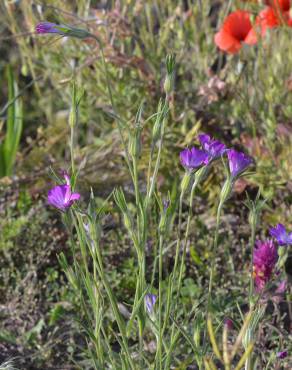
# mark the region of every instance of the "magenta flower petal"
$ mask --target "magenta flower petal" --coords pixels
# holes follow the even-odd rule
[[[67,185],[58,185],[51,189],[48,193],[48,203],[54,207],[63,211],[66,209],[66,203],[65,201],[66,195],[69,189],[71,188]]]
[[[180,153],[180,157],[181,163],[186,169],[190,170],[190,171],[203,165],[207,163],[208,161],[208,153],[207,153],[203,150],[198,149],[194,147],[190,149],[185,149]]]
[[[292,245],[292,232],[288,233],[287,232],[285,227],[283,224],[279,223],[274,227],[270,228],[270,230],[269,231],[271,236],[275,238],[280,246],[291,245]]]
[[[66,182],[67,183],[62,185],[58,185],[49,190],[48,195],[48,203],[54,207],[62,211],[63,212],[65,211],[73,205],[73,203],[80,199],[80,194],[78,193],[71,193],[70,179],[68,175],[64,175],[64,177]]]
[[[74,201],[72,202],[79,200],[80,198],[80,194],[78,193],[72,193],[70,199],[70,201]]]
[[[208,162],[210,162],[213,160],[218,158],[224,154],[226,150],[226,146],[218,140],[212,139],[209,135],[205,134],[200,134],[199,136],[199,140],[203,148],[208,154]]]
[[[253,162],[252,158],[242,152],[239,152],[233,149],[231,149],[227,151],[227,153],[229,164],[230,173],[232,178],[236,177],[246,170],[246,168],[252,164]]]
[[[278,254],[277,249],[274,244],[272,240],[265,241],[258,241],[254,250],[253,257],[253,264],[254,276],[255,284],[257,291],[261,291],[265,286],[270,279],[274,268],[277,262],[278,258]]]

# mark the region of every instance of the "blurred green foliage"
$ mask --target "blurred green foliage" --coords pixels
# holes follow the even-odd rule
[[[8,65],[6,71],[7,80],[8,86],[8,101],[4,108],[2,109],[1,113],[5,113],[8,115],[4,118],[6,131],[5,129],[4,139],[0,143],[0,178],[6,176],[12,175],[13,166],[16,159],[16,156],[20,141],[22,131],[23,121],[23,113],[22,102],[21,98],[18,93],[18,88],[16,80],[15,80],[13,71],[10,65]]]

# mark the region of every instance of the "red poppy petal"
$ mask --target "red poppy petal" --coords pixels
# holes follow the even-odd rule
[[[273,8],[271,7],[266,7],[265,9],[261,11],[256,19],[256,26],[260,27],[259,32],[261,36],[265,36],[267,29],[273,28],[278,26],[280,24],[277,16]]]
[[[240,42],[229,34],[229,33],[223,30],[222,30],[215,34],[214,41],[218,48],[226,52],[231,53],[235,53],[239,51],[242,46]]]
[[[266,4],[275,8],[275,9],[279,9],[284,11],[288,11],[290,8],[291,4],[291,0],[266,0]]]
[[[250,19],[250,13],[247,11],[242,10],[238,10],[229,14],[225,21],[224,22],[222,29],[227,32],[239,41],[243,41],[249,32],[251,30],[252,26]]]
[[[253,28],[252,28],[246,37],[244,41],[244,43],[248,44],[249,45],[255,45],[257,43],[258,39],[258,35],[257,31]]]

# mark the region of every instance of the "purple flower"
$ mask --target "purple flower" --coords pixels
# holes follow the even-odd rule
[[[286,350],[282,351],[281,351],[277,353],[277,358],[282,359],[286,358],[288,355],[288,351]]]
[[[258,241],[254,250],[253,255],[253,268],[254,274],[255,284],[257,291],[261,291],[265,287],[266,283],[270,280],[272,273],[278,259],[278,254],[277,249],[274,244],[272,240],[265,241]]]
[[[36,27],[36,32],[40,34],[52,33],[56,33],[61,35],[65,35],[66,34],[59,29],[58,30],[58,25],[54,23],[44,21],[46,22],[40,22]]]
[[[233,327],[233,322],[230,318],[226,318],[224,321],[224,324],[230,331]]]
[[[81,194],[77,193],[72,193],[71,190],[70,180],[69,176],[65,173],[64,174],[64,179],[65,177],[66,184],[56,186],[49,190],[48,195],[48,203],[54,207],[64,212],[69,208],[70,208],[75,201],[79,200]]]
[[[145,301],[146,309],[148,313],[148,314],[152,314],[154,311],[154,306],[156,302],[157,298],[157,296],[153,294],[148,294],[150,293],[146,294],[144,299]]]
[[[205,134],[201,134],[200,136],[199,134],[199,140],[203,148],[208,154],[208,162],[210,162],[215,159],[216,159],[224,154],[226,150],[226,146],[224,144],[217,140],[211,139],[210,135]]]
[[[203,150],[198,149],[194,147],[190,149],[187,148],[182,151],[181,150],[180,157],[181,163],[184,167],[190,171],[200,166],[208,163],[208,153]]]
[[[51,22],[43,21],[45,22],[40,22],[36,27],[36,32],[39,34],[57,34],[63,36],[75,37],[80,39],[84,39],[88,37],[92,37],[92,35],[86,30],[73,27],[69,25],[59,25]]]
[[[227,153],[229,164],[230,173],[232,178],[234,178],[241,174],[248,166],[252,164],[253,161],[251,157],[242,152],[239,152],[233,149],[231,149],[227,151]]]
[[[274,227],[270,228],[270,230],[269,231],[271,236],[275,238],[280,246],[288,245],[292,245],[292,232],[287,233],[285,226],[283,224],[279,223]]]
[[[163,202],[163,210],[166,212],[170,204],[170,201],[168,199],[164,199]]]
[[[281,294],[285,293],[287,286],[287,282],[288,281],[284,280],[280,282],[276,290],[276,293]]]

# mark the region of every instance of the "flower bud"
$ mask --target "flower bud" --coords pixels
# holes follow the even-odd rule
[[[136,128],[135,131],[134,135],[132,135],[129,141],[128,149],[129,153],[132,157],[133,158],[139,158],[139,157],[141,154],[142,147],[141,140],[141,130],[140,128]]]
[[[252,210],[251,210],[248,217],[249,224],[252,226],[255,225],[256,227],[258,219],[258,215],[256,211]]]
[[[39,34],[55,34],[63,36],[73,37],[81,39],[84,39],[93,36],[86,30],[77,28],[67,25],[60,25],[50,22],[40,22],[36,27],[36,32]]]
[[[223,204],[230,196],[232,189],[232,182],[230,178],[227,178],[222,188],[220,195],[220,204]]]
[[[164,86],[163,87],[166,94],[167,95],[169,95],[172,90],[172,79],[170,75],[167,75],[164,82]]]
[[[69,118],[69,124],[71,128],[72,126],[72,128],[76,125],[77,121],[77,113],[75,109],[73,107],[70,111]]]
[[[124,224],[127,230],[131,230],[132,228],[132,223],[130,218],[128,214],[126,213],[124,213]]]
[[[163,122],[162,113],[163,105],[161,100],[160,100],[158,105],[157,114],[155,122],[153,126],[152,133],[152,139],[153,143],[156,143],[158,139],[159,140],[161,132],[162,120]]]
[[[191,173],[189,172],[185,172],[185,174],[182,180],[181,185],[181,191],[184,192],[187,190],[190,182],[191,177]]]

